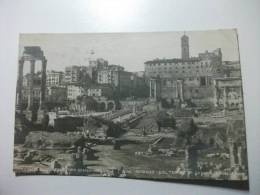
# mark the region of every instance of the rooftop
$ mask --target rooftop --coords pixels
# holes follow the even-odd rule
[[[146,63],[144,64],[157,63],[173,63],[188,62],[196,62],[200,61],[200,58],[196,57],[193,57],[185,60],[180,58],[164,59],[156,59],[144,62]]]

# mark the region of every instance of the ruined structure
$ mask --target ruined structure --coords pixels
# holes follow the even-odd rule
[[[160,78],[158,77],[156,78],[150,78],[149,82],[150,96],[150,100],[156,100],[154,101],[158,100],[159,96],[160,98],[160,88],[161,90]]]
[[[240,119],[241,120],[231,120],[227,121],[228,123],[226,134],[228,138],[228,146],[230,158],[230,167],[233,168],[239,166],[239,167],[243,167],[247,166],[246,155],[247,157],[246,140],[245,129],[244,125],[244,121]]]
[[[187,171],[191,171],[193,175],[197,170],[198,156],[198,150],[196,146],[188,146],[187,148],[186,146],[185,153],[185,166],[187,170]]]
[[[217,107],[222,107],[225,109],[238,109],[242,110],[243,108],[242,88],[242,83],[241,78],[235,77],[231,77],[227,78],[218,78],[214,79],[214,105]]]
[[[34,85],[35,69],[36,62],[37,60],[41,61],[42,70],[41,71],[41,88],[40,101],[38,107],[38,111],[42,111],[44,108],[45,99],[46,77],[46,71],[47,61],[41,48],[37,46],[27,46],[29,47],[24,47],[24,50],[22,55],[19,60],[18,80],[17,82],[16,103],[16,110],[21,113],[23,113],[22,100],[22,93],[23,75],[23,71],[25,62],[28,61],[30,62],[30,72],[28,82],[28,89],[27,108],[25,112],[26,116],[32,121],[36,121],[38,114],[36,109],[37,107],[34,103],[34,98],[33,89]]]

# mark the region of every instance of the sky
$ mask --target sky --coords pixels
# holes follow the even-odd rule
[[[64,71],[66,66],[77,65],[83,65],[87,66],[89,59],[103,58],[109,62],[109,64],[115,64],[123,66],[128,71],[144,71],[144,62],[150,60],[158,58],[181,58],[181,41],[180,39],[184,32],[143,32],[141,33],[95,33],[73,34],[21,34],[19,42],[19,56],[21,56],[23,51],[24,46],[40,46],[42,49],[47,60],[47,70],[55,70]],[[236,30],[231,29],[229,30],[193,31],[188,31],[184,33],[189,36],[190,56],[196,57],[200,53],[206,50],[211,51],[221,47],[223,56],[223,60],[239,60],[239,56]],[[35,71],[40,70],[40,66],[37,66]],[[94,54],[90,53],[94,50]],[[28,67],[24,69],[29,70]],[[39,62],[35,64],[40,64]]]

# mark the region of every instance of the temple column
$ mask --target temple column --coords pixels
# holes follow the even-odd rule
[[[44,109],[45,102],[45,98],[46,82],[46,71],[47,61],[44,57],[43,59],[42,62],[42,66],[41,81],[41,93],[40,100],[40,104],[39,108],[42,109]]]
[[[175,81],[175,98],[178,98],[179,97],[178,90],[178,83],[179,82]]]
[[[157,100],[157,83],[155,79],[154,86],[154,99]]]
[[[197,171],[198,156],[198,152],[195,146],[189,146],[185,148],[185,163],[186,167],[185,165],[187,171],[191,171],[192,173],[190,174],[194,175]]]
[[[218,89],[218,85],[217,87],[218,84],[216,80],[212,81],[214,82],[214,86],[213,97],[214,106],[217,107],[219,103],[219,99],[218,96],[219,98]]]
[[[108,103],[109,102],[105,101],[105,111],[109,110],[108,109]]]
[[[228,108],[227,107],[228,102],[228,98],[227,95],[228,95],[227,91],[227,87],[224,87],[223,92],[223,101],[224,109]]]
[[[222,88],[223,100],[222,99],[224,110],[226,107],[226,92],[225,94],[226,90],[225,92],[225,87]]]
[[[234,167],[235,166],[235,162],[234,149],[234,144],[232,139],[230,137],[228,141],[229,147],[229,154],[230,158],[229,156],[230,160],[230,167]]]
[[[149,82],[150,86],[150,98],[152,98],[152,80],[150,78]]]
[[[178,95],[180,100],[182,103],[184,99],[183,98],[183,94],[182,81],[180,80],[177,81]]]
[[[237,150],[238,164],[241,166],[243,166],[243,151],[242,146],[238,146]]]
[[[183,94],[183,90],[182,81],[180,81],[180,98],[182,103],[184,101]]]
[[[22,94],[23,78],[23,71],[24,61],[22,57],[19,61],[18,74],[17,88],[16,101],[16,107],[22,114]]]
[[[28,101],[27,110],[31,110],[31,109],[33,105],[33,83],[34,79],[35,65],[35,60],[30,60],[30,70],[29,83],[28,81],[29,85],[28,96]]]

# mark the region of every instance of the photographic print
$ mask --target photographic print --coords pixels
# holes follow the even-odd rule
[[[14,145],[14,171],[16,175],[69,175],[113,177],[173,181],[241,182],[248,185],[248,173],[245,120],[242,83],[237,30],[232,29],[225,30],[170,32],[114,33],[52,34],[21,34],[19,40],[19,51],[15,114]]]

